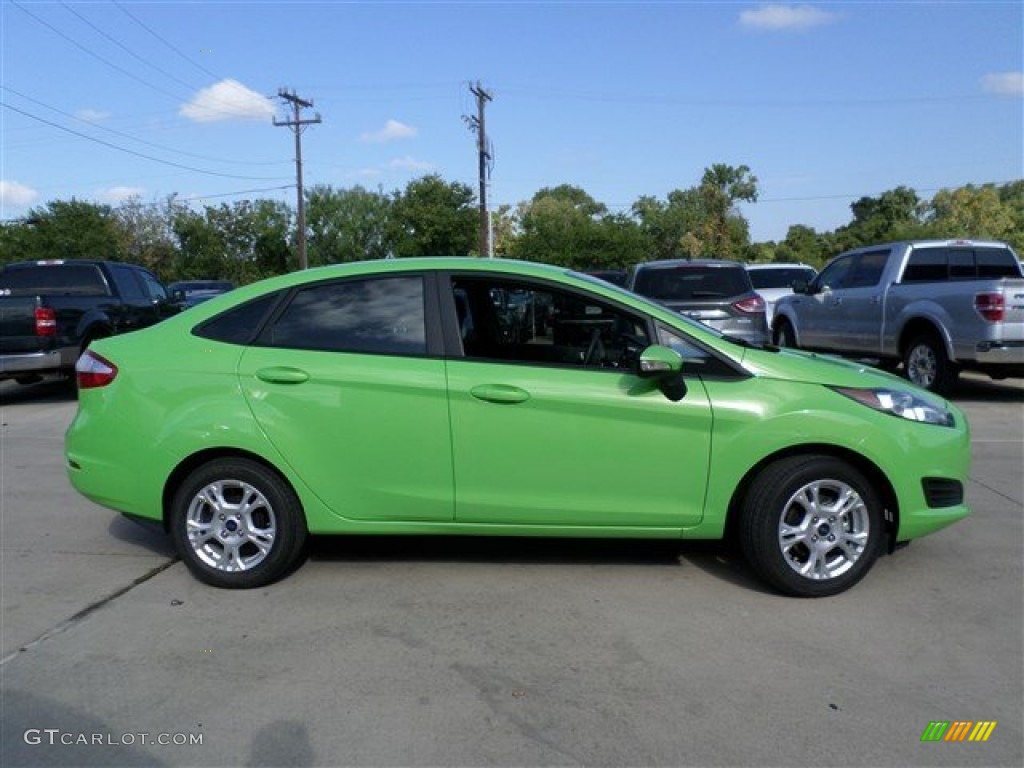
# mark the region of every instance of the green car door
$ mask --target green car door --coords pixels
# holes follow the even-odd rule
[[[293,471],[336,515],[356,521],[452,521],[453,513],[451,447],[444,361],[427,356],[423,277],[414,275],[321,283],[302,288],[242,356],[238,371],[242,390],[259,425]]]
[[[464,357],[449,359],[447,366],[456,494],[456,520],[460,523],[577,527],[592,527],[594,536],[611,527],[679,529],[701,520],[707,480],[712,419],[708,397],[699,379],[688,381],[689,391],[681,401],[671,402],[654,384],[633,374],[634,357],[650,342],[645,318],[601,299],[555,287],[511,283],[490,277],[469,276],[452,280]]]

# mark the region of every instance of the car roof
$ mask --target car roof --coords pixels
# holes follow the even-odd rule
[[[636,265],[636,269],[646,269],[650,268],[657,269],[661,268],[696,267],[709,267],[740,268],[744,267],[742,263],[735,261],[720,259],[675,259],[671,260],[662,260],[640,263]]]
[[[814,270],[815,268],[810,265],[802,263],[757,263],[753,264],[747,264],[746,267],[749,270],[784,269],[809,269]]]

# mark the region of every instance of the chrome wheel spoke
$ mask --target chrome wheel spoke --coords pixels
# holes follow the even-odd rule
[[[277,521],[271,504],[258,488],[239,480],[226,479],[209,483],[197,492],[190,503],[185,520],[187,538],[194,553],[207,566],[223,572],[235,572],[247,570],[261,563],[271,552],[276,541]]]
[[[870,534],[867,508],[862,498],[855,488],[842,481],[825,479],[809,483],[792,494],[780,513],[777,532],[780,551],[789,567],[804,578],[818,581],[836,578],[850,570],[866,550]]]

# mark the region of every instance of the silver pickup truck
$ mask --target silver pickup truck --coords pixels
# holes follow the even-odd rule
[[[906,377],[920,386],[944,395],[953,389],[960,369],[978,370],[996,379],[1024,376],[1024,279],[1019,261],[1010,247],[1003,243],[959,240],[899,242],[860,248],[835,257],[811,283],[794,283],[794,294],[778,299],[772,325],[772,339],[777,345],[829,352],[851,357],[877,359],[888,365],[902,364]]]

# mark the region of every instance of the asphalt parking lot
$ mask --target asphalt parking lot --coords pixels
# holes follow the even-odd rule
[[[881,560],[863,583],[835,599],[797,600],[767,592],[727,550],[708,544],[403,538],[315,540],[309,560],[291,577],[269,588],[245,592],[219,591],[197,583],[174,557],[169,541],[77,496],[63,472],[62,437],[76,406],[66,387],[0,385],[0,765],[396,765],[922,765],[1019,766],[1024,764],[1024,569],[1024,384],[968,377],[955,399],[971,419],[973,464],[968,494],[974,517]],[[996,721],[985,743],[921,742],[931,721]]]

